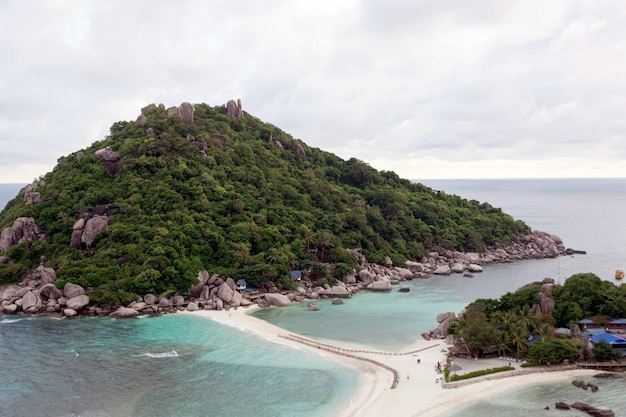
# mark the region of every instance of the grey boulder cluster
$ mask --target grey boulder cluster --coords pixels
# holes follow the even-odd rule
[[[582,411],[593,417],[613,417],[615,416],[614,412],[610,409],[606,407],[602,406],[593,406],[586,403],[577,402],[570,404],[563,402],[557,402],[554,408],[564,410],[574,409]]]
[[[497,247],[487,247],[483,253],[473,252],[445,251],[441,254],[437,252],[431,252],[419,262],[407,261],[405,266],[414,273],[414,278],[425,278],[435,275],[450,275],[454,273],[463,273],[470,277],[472,273],[482,273],[484,265],[500,263],[507,263],[522,260],[552,258],[572,252],[577,253],[582,252],[565,248],[562,241],[558,236],[539,231],[535,231],[528,235],[521,235],[508,244]]]
[[[41,186],[45,185],[45,180],[39,179],[30,184],[26,186],[24,194],[24,201],[26,205],[31,205],[39,203],[41,201],[41,197],[40,193],[36,190]]]
[[[35,270],[19,285],[7,285],[0,287],[0,307],[3,313],[52,313],[61,314],[68,317],[74,317],[82,310],[89,305],[90,300],[81,286],[67,282],[62,290],[53,285],[57,278],[55,269],[40,266]]]
[[[0,234],[0,252],[4,252],[12,246],[18,244],[25,242],[31,244],[37,241],[45,238],[45,232],[36,224],[34,219],[29,217],[19,217],[14,222],[12,226],[4,228]],[[1,259],[2,263],[8,263],[8,259]]]
[[[195,109],[192,104],[187,102],[183,102],[180,106],[173,106],[166,109],[164,104],[157,105],[153,103],[146,106],[141,109],[141,113],[138,117],[135,122],[136,124],[141,126],[145,125],[148,121],[146,115],[150,111],[157,108],[166,112],[168,118],[177,117],[185,124],[192,124],[193,122]]]

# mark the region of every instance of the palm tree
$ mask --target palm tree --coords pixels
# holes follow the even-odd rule
[[[552,335],[553,328],[550,324],[546,323],[544,323],[538,328],[537,332],[541,337],[544,342],[549,340]]]
[[[527,336],[527,331],[526,326],[519,322],[512,324],[510,334],[509,332],[511,345],[515,349],[516,354],[520,355],[524,355],[527,353],[530,346]]]
[[[529,305],[525,305],[517,311],[515,315],[516,322],[523,324],[527,331],[531,333],[535,331],[538,327],[540,322],[540,317],[534,313],[532,311]]]
[[[327,231],[321,231],[316,234],[315,239],[318,249],[321,248],[321,252],[320,261],[324,262],[325,256],[325,251],[329,248],[334,246],[332,239],[333,237],[331,233]]]
[[[280,251],[276,248],[272,248],[268,249],[265,255],[265,259],[268,263],[273,264],[278,263],[280,259]]]

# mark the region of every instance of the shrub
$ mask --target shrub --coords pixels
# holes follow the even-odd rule
[[[458,381],[478,377],[491,374],[508,371],[516,369],[508,366],[492,368],[487,369],[470,372],[466,374],[458,375],[453,375],[450,380],[453,381]]]

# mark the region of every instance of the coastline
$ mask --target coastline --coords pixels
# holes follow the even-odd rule
[[[577,377],[593,375],[596,371],[579,369],[553,372],[541,372],[483,381],[456,388],[444,389],[436,379],[442,376],[435,371],[438,362],[443,363],[446,357],[444,340],[421,340],[398,351],[384,352],[371,350],[366,347],[339,342],[331,342],[334,348],[343,350],[347,354],[337,354],[328,349],[321,349],[284,337],[294,334],[248,314],[261,307],[255,305],[245,309],[241,308],[226,311],[204,310],[190,312],[182,311],[178,313],[202,317],[276,343],[290,346],[358,369],[361,374],[359,386],[353,396],[346,401],[346,405],[335,413],[334,417],[377,417],[383,415],[433,417],[437,417],[474,402],[510,390],[534,384],[573,380]],[[372,361],[378,362],[398,371],[399,377],[396,389],[391,389],[395,376],[383,367],[375,365]],[[319,342],[325,346],[331,346],[327,343]]]

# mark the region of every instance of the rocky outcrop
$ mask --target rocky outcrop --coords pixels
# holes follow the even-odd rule
[[[0,287],[0,309],[6,313],[18,313],[39,314],[43,313],[64,314],[67,310],[68,316],[75,316],[89,304],[90,300],[81,286],[67,282],[62,291],[53,284],[56,279],[56,274],[53,269],[40,266],[25,278],[20,285],[9,285]]]
[[[371,291],[386,292],[391,291],[392,286],[389,280],[382,279],[373,282],[365,288]]]
[[[590,390],[593,392],[599,391],[597,385],[589,383],[587,383],[584,381],[579,379],[575,379],[577,380],[572,381],[572,385],[573,385],[584,390]]]
[[[297,143],[296,146],[296,150],[295,148],[296,154],[297,156],[302,159],[307,159],[307,155],[303,147],[300,143]]]
[[[271,306],[283,307],[291,305],[291,300],[286,295],[275,293],[269,293],[264,295],[264,299],[267,304]]]
[[[614,412],[610,409],[606,407],[600,406],[592,406],[588,404],[580,402],[576,402],[572,404],[569,404],[569,408],[577,409],[586,413],[594,417],[613,417],[615,416]],[[560,402],[561,406],[565,403],[561,403]]]
[[[126,318],[133,318],[138,316],[139,312],[136,310],[132,308],[124,307],[120,307],[108,315],[110,316],[108,317],[117,319]]]
[[[92,245],[97,235],[106,229],[108,223],[109,215],[112,209],[111,204],[96,206],[91,212],[83,213],[74,224],[70,241],[70,247],[75,248],[89,249]]]
[[[102,160],[101,164],[111,175],[115,175],[117,173],[120,159],[120,156],[117,152],[113,151],[111,147],[107,146],[94,152],[96,159]]]
[[[228,116],[235,119],[240,119],[244,117],[241,101],[239,98],[236,103],[234,100],[229,100],[226,105],[226,112],[227,116]]]
[[[27,217],[19,217],[14,221],[13,225],[2,230],[0,234],[0,252],[4,252],[12,246],[18,244],[25,242],[31,244],[37,241],[45,238],[45,233],[35,222],[33,218]]]
[[[177,116],[180,118],[182,122],[189,125],[193,123],[195,110],[192,104],[187,102],[183,102],[177,109]]]
[[[197,140],[193,135],[187,134],[186,138],[189,144],[198,148],[199,153],[204,157],[207,157],[208,144],[207,143],[204,139]]]
[[[441,339],[446,337],[448,333],[448,329],[451,324],[456,320],[456,315],[452,312],[447,312],[445,313],[441,313],[437,315],[437,320],[438,324],[437,328],[430,331],[422,334],[422,337],[427,340],[432,339]]]
[[[41,197],[40,193],[36,191],[39,187],[45,185],[45,180],[39,179],[30,184],[26,186],[24,193],[24,197],[25,205],[31,205],[39,203],[41,201]]]

